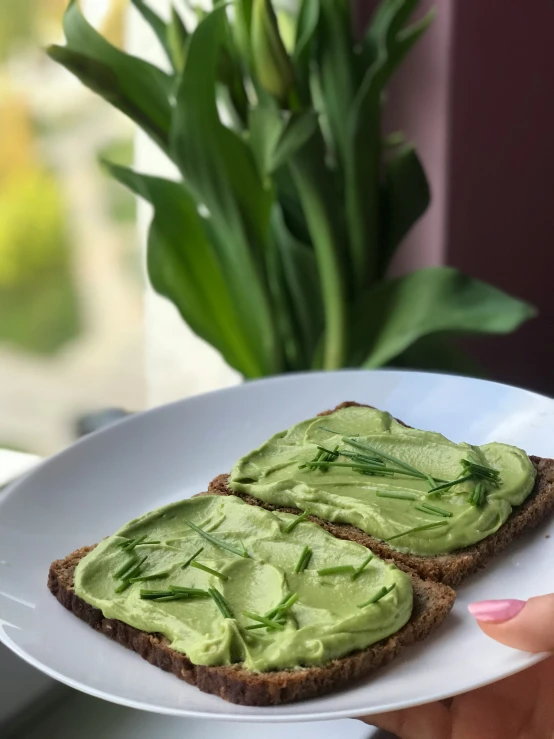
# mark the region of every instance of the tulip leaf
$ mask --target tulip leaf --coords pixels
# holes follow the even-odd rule
[[[135,193],[150,202],[154,208],[154,215],[149,232],[147,260],[148,273],[154,289],[172,301],[192,330],[219,350],[230,365],[249,378],[262,375],[262,368],[242,332],[242,327],[225,275],[192,197],[181,183],[141,174],[127,168],[104,162],[111,175]]]
[[[125,53],[108,43],[86,20],[80,11],[77,1],[72,0],[64,16],[64,29],[68,46],[52,46],[47,50],[50,57],[61,64],[78,77],[82,82],[132,119],[165,150],[167,150],[171,117],[170,100],[173,79],[156,67],[142,60]]]
[[[167,55],[169,61],[173,63],[174,60],[170,46],[168,43],[168,24],[142,0],[130,0],[133,6],[150,26]]]
[[[380,283],[366,294],[357,307],[354,320],[354,334],[357,344],[351,355],[351,362],[370,368],[387,364],[417,341],[430,334],[445,332],[459,334],[474,334],[483,333],[506,334],[518,328],[522,323],[535,315],[535,309],[525,302],[515,298],[488,284],[465,275],[452,267],[431,267],[418,270],[405,276]]]
[[[429,185],[421,163],[413,146],[407,145],[398,150],[386,163],[384,181],[382,186],[380,207],[381,217],[380,261],[379,270],[380,275],[384,274],[397,247],[417,220],[424,214],[430,202],[430,194]]]
[[[290,157],[308,141],[314,134],[318,127],[318,122],[315,113],[311,111],[304,112],[292,115],[284,127],[275,145],[270,161],[270,171],[274,171],[286,164]]]
[[[418,370],[429,370],[452,373],[481,378],[486,378],[487,374],[483,366],[471,356],[446,332],[428,335],[418,340],[390,362],[390,366]]]
[[[215,88],[220,47],[224,40],[224,7],[219,7],[200,22],[190,38],[186,63],[177,91],[172,123],[171,151],[195,199],[207,209],[210,215],[210,227],[226,277],[242,322],[242,329],[251,344],[259,353],[265,372],[275,372],[279,368],[280,352],[264,278],[265,250],[269,228],[269,214],[273,195],[264,185],[251,150],[243,139],[222,124],[218,114]]]

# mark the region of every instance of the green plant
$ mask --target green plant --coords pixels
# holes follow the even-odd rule
[[[407,23],[419,0],[383,0],[359,43],[352,36],[349,0],[301,0],[290,50],[285,49],[271,0],[239,0],[200,14],[199,26],[190,34],[176,10],[167,24],[142,0],[132,3],[151,26],[166,51],[172,71],[168,73],[112,47],[88,24],[72,0],[63,19],[67,45],[50,47],[49,54],[109,102],[132,118],[176,164],[183,178],[178,182],[147,176],[113,164],[106,165],[114,177],[155,207],[148,242],[148,271],[153,288],[171,300],[194,331],[217,348],[231,365],[248,377],[309,368],[367,367],[406,362],[407,352],[427,366],[458,366],[463,359],[451,340],[453,334],[510,332],[535,313],[531,307],[491,286],[446,267],[422,269],[397,279],[387,279],[387,268],[400,242],[429,205],[429,187],[415,149],[396,134],[383,139],[382,116],[385,89],[394,72],[432,21],[433,11],[411,25]]]

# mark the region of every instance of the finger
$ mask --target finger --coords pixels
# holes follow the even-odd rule
[[[390,732],[404,739],[444,739],[451,735],[451,719],[448,709],[441,703],[433,703],[393,712],[374,715],[362,718],[364,722]]]
[[[545,652],[554,651],[554,594],[530,598],[528,601],[510,600],[483,601],[469,604],[469,611],[478,621],[480,628],[490,637],[508,646],[528,652]]]

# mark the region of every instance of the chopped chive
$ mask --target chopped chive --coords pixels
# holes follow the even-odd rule
[[[338,453],[342,456],[356,460],[356,461],[379,465],[385,465],[385,461],[379,458],[363,454],[359,452],[352,452],[348,450],[342,450]]]
[[[484,481],[479,481],[476,485],[474,490],[471,495],[469,501],[471,505],[478,507],[482,507],[486,502],[486,487]]]
[[[171,593],[178,594],[185,594],[193,596],[210,596],[207,590],[195,588],[191,588],[182,586],[169,585],[168,589]]]
[[[226,550],[238,555],[242,557],[247,557],[249,556],[246,550],[241,551],[223,541],[214,537],[197,526],[193,523],[189,521],[184,522],[197,533],[209,542],[215,546]]]
[[[200,547],[192,556],[187,559],[185,563],[181,566],[181,569],[186,569],[192,562],[204,549],[204,547]]]
[[[360,567],[355,570],[351,578],[353,580],[357,579],[362,573],[374,557],[374,555],[370,554],[363,562],[360,566]]]
[[[313,553],[311,549],[306,545],[303,550],[301,555],[295,567],[294,572],[299,573],[305,570],[310,560]]]
[[[472,479],[472,475],[468,475],[466,476],[460,477],[452,481],[446,482],[435,487],[428,491],[427,496],[433,496],[442,491],[447,490],[454,486]]]
[[[158,590],[140,589],[139,593],[141,599],[155,599],[159,597],[174,595],[171,591],[167,590]]]
[[[130,580],[123,580],[115,590],[115,593],[118,594],[126,590],[130,585]]]
[[[345,462],[314,462],[311,464],[317,468],[323,465],[334,467],[344,467],[354,469],[361,471],[369,471],[379,475],[387,474],[392,475],[396,473],[403,474],[421,479],[424,476],[410,473],[406,470],[401,470],[379,465],[362,462],[353,462],[349,463]]]
[[[323,449],[319,448],[319,450],[314,459],[308,462],[299,465],[298,469],[303,469],[307,467],[313,469],[312,465],[313,463],[318,461],[323,457],[324,451]]]
[[[415,509],[425,513],[437,515],[444,517],[452,517],[453,514],[449,511],[426,503],[422,503],[421,505],[416,505]]]
[[[113,575],[114,579],[119,579],[123,574],[129,570],[131,566],[135,564],[139,559],[135,556],[134,556],[121,566]]]
[[[138,537],[137,537],[129,543],[129,545],[124,547],[126,551],[132,551],[137,545],[141,543],[145,540],[146,540],[148,535],[144,534]]]
[[[369,605],[375,604],[376,603],[396,588],[396,583],[394,583],[388,587],[382,587],[374,596],[364,603],[359,605],[358,608],[363,608]]]
[[[317,570],[317,574],[320,576],[323,576],[339,574],[352,574],[355,572],[355,568],[351,565],[345,565],[343,566],[336,566]]]
[[[128,578],[129,582],[133,583],[138,582],[144,582],[168,576],[170,574],[170,570],[162,571],[144,575],[130,578]]]
[[[265,614],[265,617],[272,619],[278,615],[283,615],[293,606],[300,596],[296,593],[285,595],[278,605]]]
[[[306,509],[302,514],[298,516],[292,521],[283,529],[284,533],[290,533],[297,525],[306,520],[307,516],[311,514]]]
[[[167,596],[163,596],[152,599],[156,602],[169,602],[174,601],[189,600],[194,599],[189,595],[185,593],[177,593]]]
[[[148,546],[161,544],[161,540],[146,540],[142,542],[135,545],[138,547]]]
[[[389,542],[398,538],[414,533],[442,526],[448,525],[446,521],[441,521],[439,522],[435,522],[428,524],[412,528],[388,538],[383,541]]]
[[[472,474],[476,479],[485,480],[497,488],[501,484],[500,473],[491,467],[485,466],[467,459],[460,460],[465,472]]]
[[[415,476],[423,478],[427,478],[426,474],[415,468],[411,465],[393,456],[373,447],[366,443],[362,444],[354,439],[347,437],[343,437],[343,441],[353,447],[365,452],[370,452],[375,455],[395,464]]]
[[[229,606],[220,592],[215,588],[209,588],[208,591],[209,594],[220,611],[224,618],[233,618],[232,612]]]
[[[222,580],[229,580],[228,576],[196,561],[191,561],[190,566],[204,571]]]
[[[126,571],[121,575],[121,579],[125,581],[140,574],[140,571],[142,566],[146,560],[148,555],[145,555],[137,561]]]
[[[246,611],[242,613],[244,616],[260,623],[268,628],[272,629],[283,630],[285,626],[276,621],[261,615]]]
[[[376,495],[377,497],[388,498],[403,500],[418,500],[418,496],[410,493],[391,491],[377,491]]]

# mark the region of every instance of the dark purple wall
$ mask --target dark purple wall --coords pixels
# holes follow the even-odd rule
[[[447,215],[447,261],[474,275],[487,280],[534,303],[540,309],[540,316],[510,337],[480,340],[471,344],[496,379],[536,389],[554,395],[554,106],[554,3],[550,0],[527,0],[519,2],[460,0],[454,6],[451,72],[449,158],[449,203]]]
[[[538,308],[541,314],[513,335],[472,340],[466,344],[494,378],[554,395],[554,237],[554,4],[553,0],[421,0],[421,11],[435,3],[439,18],[399,72],[392,85],[387,106],[388,129],[401,125],[416,143],[430,179],[433,196],[432,207],[403,245],[394,271],[403,271],[428,264],[448,263],[530,301]],[[366,22],[378,0],[357,0],[358,25]]]

